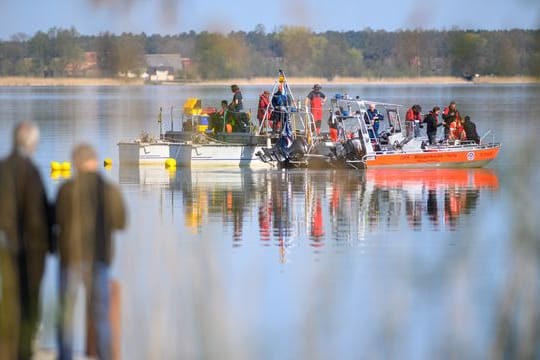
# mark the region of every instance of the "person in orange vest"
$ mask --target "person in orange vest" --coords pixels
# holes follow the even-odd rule
[[[462,119],[461,118],[459,111],[457,110],[456,103],[455,101],[451,101],[449,105],[445,108],[444,109],[442,114],[444,130],[444,135],[445,139],[449,139],[450,130],[450,126],[453,121],[458,118]]]
[[[417,103],[407,110],[405,117],[406,123],[407,136],[408,138],[413,136],[418,137],[420,132],[419,128],[424,127],[421,125],[422,117],[421,113],[422,109]]]
[[[321,91],[322,87],[318,84],[315,84],[312,89],[312,90],[307,96],[305,102],[306,110],[308,106],[314,118],[316,130],[317,135],[320,135],[320,131],[323,113],[323,107],[326,100],[326,95]]]
[[[459,117],[455,117],[457,118],[452,122],[451,123],[449,127],[449,140],[465,140],[467,139],[465,131],[463,126]]]

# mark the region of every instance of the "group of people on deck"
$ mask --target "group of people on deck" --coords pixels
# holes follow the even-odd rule
[[[288,115],[287,107],[294,105],[292,99],[289,94],[286,94],[283,88],[283,84],[280,83],[273,95],[265,90],[259,95],[259,99],[257,117],[260,123],[268,119],[270,127],[274,133],[279,132],[285,119]],[[314,122],[316,135],[320,134],[324,106],[326,99],[326,95],[321,91],[322,87],[316,83],[306,97],[305,102],[305,109],[311,112]]]
[[[406,125],[407,137],[418,137],[420,134],[420,128],[423,128],[424,122],[427,126],[426,133],[428,138],[429,144],[433,145],[437,143],[437,131],[440,126],[444,127],[444,140],[455,141],[460,141],[469,140],[480,144],[480,138],[477,132],[475,123],[471,120],[469,116],[462,117],[457,108],[455,101],[451,101],[449,105],[442,110],[442,122],[438,118],[441,113],[440,106],[435,106],[428,114],[424,115],[421,113],[422,109],[420,105],[416,104],[407,110],[405,117]]]
[[[427,114],[422,114],[422,107],[418,104],[411,106],[405,113],[406,137],[420,137],[420,131],[426,123],[426,133],[430,146],[438,143],[437,132],[439,127],[444,127],[444,138],[440,141],[460,141],[469,140],[480,144],[480,138],[477,132],[475,124],[469,116],[462,117],[457,108],[455,101],[451,101],[449,105],[443,109],[441,115],[441,108],[437,105]],[[259,99],[257,118],[261,123],[265,118],[265,113],[274,132],[279,131],[282,118],[285,112],[279,110],[290,104],[290,100],[282,95],[282,91],[279,87],[275,94],[271,96],[270,92],[265,91],[260,94]],[[320,135],[321,124],[326,95],[321,91],[322,87],[316,83],[305,98],[305,109],[312,114],[315,125],[315,134]],[[370,124],[369,135],[374,139],[379,137],[380,122],[384,120],[384,115],[379,112],[375,104],[369,104],[364,116],[366,123]],[[336,124],[329,122],[329,130],[331,138],[336,132]],[[438,116],[442,115],[441,121]]]
[[[220,109],[210,114],[209,127],[214,133],[223,132],[245,132],[249,126],[249,119],[247,115],[244,111],[243,102],[243,95],[238,85],[234,84],[231,87],[231,92],[233,93],[233,97],[230,103],[225,100],[221,100]]]

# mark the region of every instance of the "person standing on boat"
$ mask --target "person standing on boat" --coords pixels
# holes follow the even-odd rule
[[[421,117],[422,117],[421,113],[422,109],[420,105],[416,104],[407,110],[405,117],[406,122],[407,138],[416,137],[420,136],[420,129],[422,126],[420,122],[422,121]]]
[[[423,122],[427,124],[427,131],[426,131],[430,145],[434,145],[436,143],[437,131],[438,127],[442,126],[443,124],[438,122],[438,116],[440,112],[440,107],[436,106],[435,106],[429,114],[424,118]]]
[[[54,248],[51,234],[52,224],[52,208],[47,199],[45,189],[39,172],[31,158],[37,147],[40,135],[37,125],[31,122],[23,121],[14,128],[12,153],[0,162],[0,241],[0,323],[0,359],[32,359],[33,347],[40,318],[40,289],[45,267],[46,253]]]
[[[318,84],[315,84],[312,89],[312,90],[307,96],[305,102],[306,110],[309,106],[310,111],[312,114],[315,123],[316,131],[317,135],[319,135],[322,121],[323,111],[323,107],[325,103],[326,99],[326,95],[321,91],[322,87]]]
[[[460,113],[457,109],[455,101],[451,101],[449,105],[444,109],[442,114],[444,130],[444,136],[445,140],[449,138],[450,130],[450,126],[453,121],[457,119],[461,119]]]
[[[230,110],[235,112],[239,112],[243,111],[243,99],[242,94],[239,87],[238,86],[234,84],[235,85],[231,85],[231,90],[233,93],[233,97],[232,101],[230,105]]]
[[[470,120],[470,116],[465,116],[464,119],[463,128],[465,132],[466,138],[467,140],[471,140],[478,144],[480,143],[480,138],[477,132],[476,128],[476,124]]]
[[[72,359],[73,345],[73,317],[78,285],[85,284],[87,313],[93,325],[93,332],[88,335],[96,340],[97,358],[102,359],[112,359],[112,333],[110,319],[110,270],[113,257],[112,231],[124,228],[126,221],[125,206],[120,191],[113,185],[107,182],[98,172],[98,164],[97,155],[93,147],[87,144],[80,144],[74,148],[72,155],[73,162],[77,172],[76,176],[62,185],[58,192],[56,206],[56,218],[59,231],[58,246],[59,250],[60,276],[59,289],[60,309],[58,338],[59,352],[59,359]]]
[[[280,85],[275,92],[272,97],[271,103],[273,108],[272,115],[272,127],[273,133],[278,133],[284,125],[285,121],[287,121],[289,116],[288,111],[290,104],[290,100],[288,96],[283,93],[282,85]]]
[[[270,92],[266,90],[259,95],[259,101],[258,105],[257,118],[259,122],[261,128],[267,125],[272,128],[271,120],[271,116],[270,97]],[[265,119],[268,123],[266,124],[262,124]],[[266,118],[265,116],[266,113]]]
[[[330,139],[334,142],[338,142],[338,121],[339,111],[335,111],[335,115],[331,114],[328,120],[329,132]]]
[[[376,108],[375,104],[371,103],[365,113],[364,118],[366,122],[367,123],[371,124],[371,125],[373,129],[373,134],[370,133],[370,137],[374,139],[379,137],[378,136],[379,122],[383,120],[384,120],[384,116],[381,114],[379,112]]]

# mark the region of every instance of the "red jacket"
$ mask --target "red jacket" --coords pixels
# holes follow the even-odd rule
[[[415,121],[415,120],[419,121],[423,120],[421,119],[421,115],[418,111],[418,113],[413,113],[415,112],[411,109],[413,108],[409,108],[406,113],[405,118],[406,121]]]
[[[261,94],[259,98],[258,108],[257,117],[259,121],[263,121],[264,115],[268,108],[268,112],[267,119],[271,119],[271,107],[268,106],[270,102],[269,96],[265,95],[266,94]]]

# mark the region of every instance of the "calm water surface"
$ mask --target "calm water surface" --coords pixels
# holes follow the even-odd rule
[[[164,108],[165,128],[178,127],[182,104],[189,97],[202,97],[204,106],[218,106],[220,101],[232,97],[228,87],[193,86],[0,88],[0,155],[8,154],[13,123],[28,118],[40,124],[42,139],[36,158],[52,200],[64,178],[50,175],[49,162],[69,160],[70,148],[79,141],[90,141],[97,147],[101,158],[112,157],[114,168],[102,171],[121,186],[129,211],[129,228],[117,235],[114,275],[122,284],[122,352],[125,359],[229,358],[264,359],[332,358],[355,359],[360,357],[429,358],[443,353],[456,357],[476,358],[488,356],[492,350],[509,281],[520,272],[521,255],[538,266],[538,251],[527,242],[539,240],[537,220],[529,214],[539,214],[540,156],[534,142],[540,133],[540,85],[472,85],[453,86],[322,86],[328,96],[343,92],[372,100],[404,104],[420,103],[425,110],[455,100],[462,115],[470,115],[482,135],[490,129],[503,146],[500,156],[485,169],[412,171],[291,171],[235,169],[194,170],[182,169],[170,172],[160,167],[119,168],[116,142],[135,138],[144,131],[158,136],[157,115],[160,107]],[[43,289],[44,315],[40,346],[53,348],[57,261],[50,257]],[[257,96],[264,87],[243,87],[246,107],[256,110]],[[82,349],[82,310],[78,319],[78,349]],[[292,87],[297,98],[304,97],[310,87]],[[538,292],[538,273],[531,290]]]

